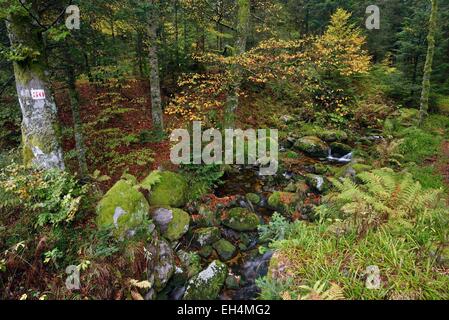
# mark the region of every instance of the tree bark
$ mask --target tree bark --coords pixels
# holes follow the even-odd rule
[[[84,141],[83,130],[83,126],[80,113],[80,107],[79,96],[78,92],[76,88],[76,78],[74,66],[74,63],[71,58],[68,48],[64,48],[64,53],[67,66],[66,67],[66,73],[72,114],[74,126],[74,135],[76,146],[76,150],[79,167],[79,176],[82,178],[86,178],[88,174],[88,168],[86,158],[86,149]]]
[[[430,19],[428,39],[428,48],[424,70],[422,89],[421,99],[420,106],[420,114],[419,123],[421,126],[424,120],[427,115],[429,106],[429,100],[431,85],[430,80],[432,71],[432,67],[435,50],[435,37],[437,29],[437,20],[438,4],[438,0],[432,0],[432,7]]]
[[[238,91],[240,87],[241,79],[241,69],[236,65],[232,65],[230,71],[232,80],[228,90],[228,94],[224,112],[224,128],[233,128],[235,125],[235,112],[238,107],[239,102]],[[250,0],[238,0],[238,12],[237,33],[237,37],[234,50],[233,55],[237,56],[243,54],[246,50],[247,40],[250,24]]]
[[[152,109],[152,119],[154,128],[158,130],[164,130],[163,120],[162,105],[160,84],[159,67],[158,50],[157,35],[157,31],[159,27],[159,13],[157,0],[151,0],[151,6],[149,14],[149,35],[150,41],[149,50],[150,72],[150,85]]]
[[[13,63],[18,98],[22,114],[22,137],[23,161],[25,165],[34,165],[43,169],[51,169],[56,168],[64,170],[63,154],[59,139],[59,125],[57,117],[57,107],[46,77],[46,67],[41,32],[38,26],[33,25],[32,17],[12,14],[8,19],[7,28],[12,48],[27,48],[29,53]]]

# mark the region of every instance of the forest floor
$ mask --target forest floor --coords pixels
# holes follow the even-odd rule
[[[151,103],[148,81],[140,80],[132,80],[121,87],[116,87],[111,93],[111,87],[84,83],[79,84],[81,119],[85,126],[85,141],[89,156],[87,160],[89,167],[108,175],[111,179],[102,183],[102,190],[106,190],[119,180],[123,172],[123,167],[115,167],[114,158],[120,159],[120,164],[126,164],[126,172],[140,178],[146,177],[151,171],[163,166],[167,170],[174,169],[170,159],[170,142],[166,139],[154,139],[157,141],[139,141],[140,134],[152,131]],[[75,141],[70,129],[73,125],[73,119],[70,109],[70,104],[67,92],[60,90],[56,96],[59,108],[59,115],[63,128],[63,144],[63,149],[67,155],[75,148]],[[141,153],[146,155],[145,150],[153,150],[150,161],[136,161],[125,157]],[[76,159],[67,159],[68,166],[75,171],[77,167]],[[168,117],[164,121],[169,122]],[[123,141],[122,137],[128,137]]]

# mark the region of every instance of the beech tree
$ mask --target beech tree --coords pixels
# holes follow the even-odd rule
[[[28,1],[24,0],[20,2],[10,1],[2,1],[2,14],[6,21],[7,29],[11,45],[11,50],[7,53],[9,60],[13,62],[17,94],[22,114],[22,137],[23,159],[24,164],[36,166],[45,169],[57,168],[64,169],[63,155],[58,135],[59,129],[56,104],[47,79],[47,73],[45,51],[42,33],[45,29],[39,20],[39,1]]]
[[[148,13],[149,25],[148,31],[150,40],[149,51],[150,77],[151,102],[152,104],[152,119],[155,129],[164,130],[163,119],[162,105],[160,83],[158,49],[158,40],[157,33],[160,22],[160,4],[158,0],[150,0],[150,5]]]
[[[420,107],[420,117],[419,121],[421,125],[422,124],[427,114],[429,106],[430,84],[431,86],[430,79],[432,72],[432,68],[435,51],[435,37],[437,29],[438,0],[431,0],[432,4],[429,27],[428,42],[428,48],[424,70],[422,89]]]
[[[242,55],[246,51],[248,34],[250,30],[250,0],[238,0],[238,6],[236,40],[232,54],[236,56]],[[238,65],[234,64],[231,68],[231,76],[234,78],[229,87],[228,95],[224,113],[224,128],[231,128],[234,126],[235,110],[237,109],[239,101],[238,94],[238,90],[240,86],[241,79],[240,72]]]

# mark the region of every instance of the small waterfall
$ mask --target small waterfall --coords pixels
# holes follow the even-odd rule
[[[349,163],[352,161],[353,157],[353,152],[351,152],[344,156],[339,158],[335,157],[332,156],[332,151],[333,150],[329,149],[329,154],[327,158],[328,160],[341,163]]]

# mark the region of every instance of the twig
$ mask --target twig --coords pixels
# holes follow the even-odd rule
[[[8,87],[13,81],[14,79],[14,75],[10,77],[2,86],[0,92],[0,96],[5,92]]]

